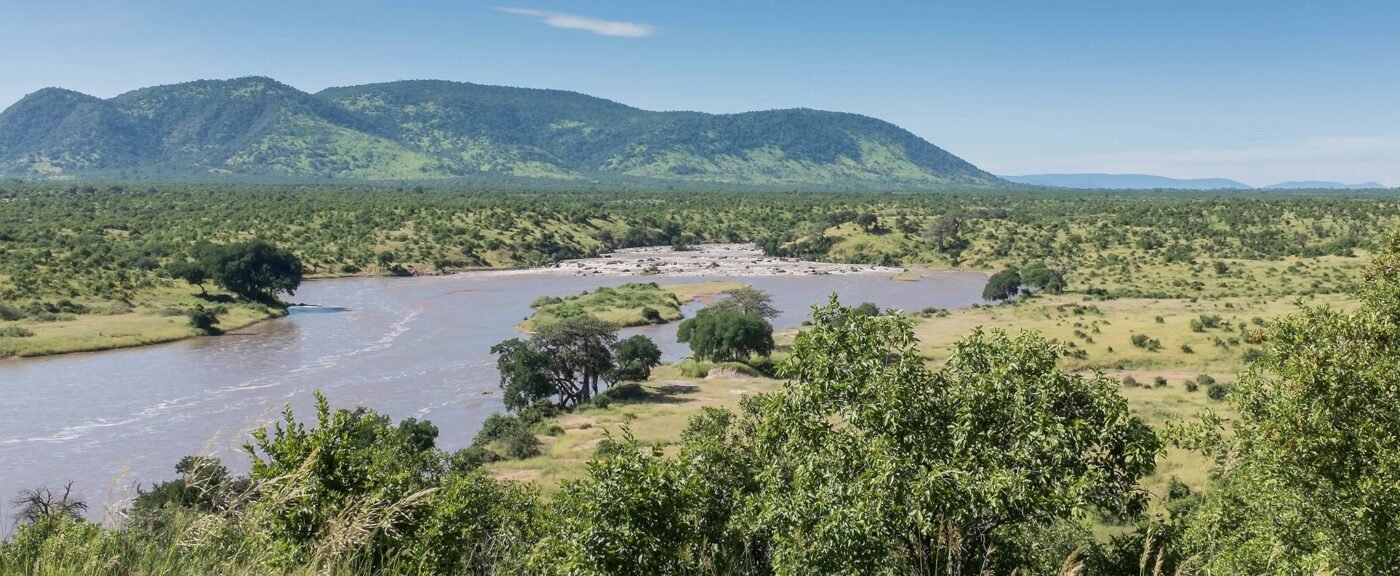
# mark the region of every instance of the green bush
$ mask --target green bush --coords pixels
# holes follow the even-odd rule
[[[523,459],[539,455],[540,440],[523,425],[509,430],[501,440],[504,454],[512,459]]]
[[[33,332],[21,326],[11,326],[0,328],[0,337],[17,338],[25,338],[34,336]]]

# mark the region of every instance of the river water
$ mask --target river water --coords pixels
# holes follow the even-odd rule
[[[240,450],[248,431],[276,420],[289,402],[300,418],[311,418],[312,392],[320,389],[335,407],[369,406],[394,418],[427,418],[440,428],[439,446],[449,450],[467,445],[486,416],[501,409],[497,374],[489,348],[499,341],[520,336],[514,326],[530,313],[529,304],[539,296],[569,294],[628,282],[687,283],[718,280],[739,280],[771,293],[782,315],[773,322],[777,329],[796,327],[834,291],[850,306],[865,301],[903,310],[964,307],[978,301],[986,277],[974,272],[924,271],[920,282],[893,281],[886,274],[732,277],[609,277],[509,271],[404,279],[374,278],[313,281],[303,285],[295,300],[342,309],[295,309],[292,315],[217,337],[192,339],[158,346],[44,358],[0,361],[0,509],[8,529],[9,499],[20,489],[75,481],[75,491],[91,504],[94,518],[131,495],[135,486],[174,477],[173,465],[186,454],[219,456],[236,472],[246,472],[248,464]],[[622,335],[649,334],[662,348],[667,362],[682,359],[688,350],[675,342],[676,323],[624,330]]]

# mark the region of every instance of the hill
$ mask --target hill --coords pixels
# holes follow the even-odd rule
[[[140,89],[106,100],[54,87],[36,92],[0,113],[0,174],[13,177],[57,179],[91,177],[179,179],[240,178],[379,181],[526,178],[581,182],[631,180],[650,182],[905,189],[1004,185],[999,179],[893,124],[861,115],[804,109],[776,110],[721,115],[691,112],[651,112],[579,93],[441,81],[408,81],[335,88],[312,95],[269,78],[253,77],[228,80],[206,80]]]
[[[1264,189],[1293,189],[1297,190],[1312,189],[1339,189],[1352,190],[1383,189],[1387,187],[1377,182],[1368,182],[1357,184],[1348,184],[1337,182],[1308,180],[1306,181],[1291,181],[1265,186]]]
[[[1253,187],[1237,181],[1220,178],[1198,179],[1180,179],[1151,175],[1135,174],[1074,173],[1076,174],[1039,174],[1000,176],[1006,180],[1012,182],[1031,185],[1083,189],[1176,189],[1199,190],[1230,189],[1249,189]]]

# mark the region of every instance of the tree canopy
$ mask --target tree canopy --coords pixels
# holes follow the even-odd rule
[[[690,344],[693,358],[700,360],[732,361],[748,359],[752,355],[767,356],[773,351],[772,326],[759,314],[746,314],[727,307],[701,309],[693,318],[685,320],[678,327],[677,336],[678,342]]]
[[[1018,294],[1023,283],[1022,275],[1014,268],[1006,268],[992,275],[985,286],[982,294],[982,298],[989,301],[1006,300],[1014,297]]]

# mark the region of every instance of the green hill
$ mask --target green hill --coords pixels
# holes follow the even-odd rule
[[[798,109],[719,115],[689,112],[652,112],[577,93],[439,81],[408,81],[329,89],[312,95],[268,78],[252,77],[144,88],[106,100],[52,87],[29,95],[0,114],[0,175],[27,178],[255,178],[383,180],[435,180],[491,178],[697,183],[846,188],[894,188],[913,189],[998,185],[1004,182],[889,122],[854,114]]]

